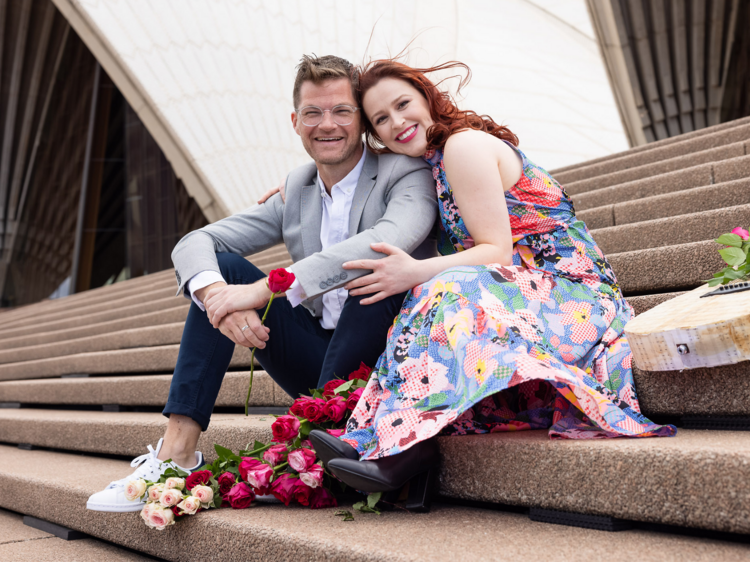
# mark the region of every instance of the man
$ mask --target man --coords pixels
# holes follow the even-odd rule
[[[364,307],[359,304],[364,297],[350,297],[342,285],[368,272],[364,270],[344,270],[341,264],[354,259],[384,257],[370,248],[372,243],[387,242],[421,259],[435,255],[435,240],[429,236],[437,216],[436,193],[430,168],[424,161],[399,155],[376,155],[364,149],[362,116],[356,100],[356,81],[351,63],[335,56],[303,57],[294,83],[292,125],[314,162],[292,171],[286,181],[285,202],[278,193],[260,205],[186,235],[172,251],[180,294],[189,294],[194,301],[187,318],[168,401],[163,412],[170,420],[163,440],[132,464],[142,463],[134,473],[89,498],[87,508],[102,511],[138,511],[143,504],[124,498],[125,482],[139,478],[156,479],[167,467],[165,459],[189,472],[203,465],[202,455],[195,450],[201,431],[207,429],[213,407],[236,344],[257,348],[256,358],[273,379],[292,397],[356,370],[361,361],[373,366],[385,346],[387,331],[400,308],[404,295],[395,295]],[[271,295],[263,273],[242,257],[284,241],[294,262],[290,269],[297,276],[285,299],[275,300],[264,327],[257,312],[265,307]]]

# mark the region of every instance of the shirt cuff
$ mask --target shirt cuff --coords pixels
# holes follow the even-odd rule
[[[223,276],[218,272],[210,270],[206,270],[198,273],[189,280],[186,284],[186,288],[195,304],[204,312],[205,308],[202,302],[195,296],[195,292],[212,284],[218,282],[225,282]]]
[[[293,308],[297,306],[307,299],[307,297],[299,280],[295,278],[294,282],[292,284],[289,289],[285,292],[287,300]],[[286,268],[286,272],[293,273],[290,268]]]

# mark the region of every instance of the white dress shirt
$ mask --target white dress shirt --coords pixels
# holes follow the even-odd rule
[[[323,250],[349,238],[349,218],[353,199],[366,157],[366,150],[355,167],[339,183],[332,185],[330,196],[318,172],[317,181],[321,196],[322,214],[320,239]],[[340,288],[329,291],[323,295],[323,306],[321,326],[326,329],[335,329],[348,294],[346,289]],[[203,271],[192,277],[187,283],[187,287],[194,302],[204,311],[204,306],[195,295],[195,291],[216,282],[225,282],[220,273],[213,271]],[[286,292],[287,299],[294,308],[307,298],[299,281],[295,280],[292,286]],[[286,270],[294,272],[294,264]]]

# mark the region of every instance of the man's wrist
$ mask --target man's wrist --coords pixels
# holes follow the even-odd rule
[[[195,297],[197,297],[200,302],[203,303],[205,298],[208,293],[212,288],[226,286],[226,282],[216,282],[195,291],[194,292]]]
[[[263,302],[257,309],[267,305],[268,302],[273,294],[268,286],[268,278],[266,277],[255,282],[255,284]]]

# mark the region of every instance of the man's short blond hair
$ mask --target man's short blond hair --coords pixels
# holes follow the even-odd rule
[[[357,90],[355,68],[350,62],[342,58],[336,56],[330,55],[319,57],[312,55],[304,55],[299,63],[293,89],[293,101],[295,110],[299,109],[300,95],[301,86],[304,82],[309,81],[318,84],[328,80],[345,78],[351,81],[354,100],[357,98],[356,93]]]

